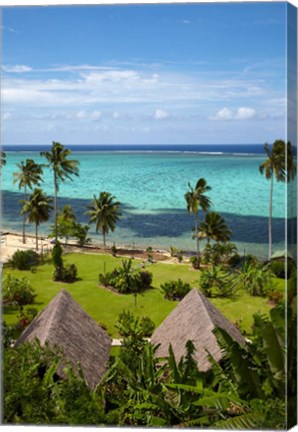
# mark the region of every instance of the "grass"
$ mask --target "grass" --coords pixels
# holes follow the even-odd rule
[[[149,316],[157,327],[178,303],[176,302],[165,300],[159,286],[166,281],[181,279],[194,287],[198,287],[200,272],[195,270],[189,265],[183,263],[179,264],[171,264],[159,263],[146,265],[146,269],[153,273],[153,288],[137,296],[137,307],[135,307],[135,300],[133,294],[123,295],[118,294],[98,285],[98,274],[105,270],[109,271],[120,265],[121,258],[115,258],[109,255],[101,255],[72,253],[64,256],[65,263],[74,263],[77,267],[80,280],[72,284],[67,284],[53,281],[52,277],[54,269],[50,262],[38,267],[35,272],[4,269],[4,275],[10,273],[17,277],[28,277],[37,294],[35,304],[27,307],[34,307],[41,311],[62,288],[66,289],[81,306],[96,322],[105,324],[110,335],[116,337],[117,331],[114,325],[119,315],[124,309],[132,312],[139,316]],[[253,322],[253,314],[259,311],[266,314],[269,310],[268,299],[250,296],[242,292],[233,298],[211,298],[212,303],[232,322],[241,320],[241,329],[249,333]],[[16,322],[19,308],[5,307],[3,311],[3,318],[8,325]],[[135,258],[134,264],[137,268],[143,262]],[[279,283],[279,287],[283,286]]]

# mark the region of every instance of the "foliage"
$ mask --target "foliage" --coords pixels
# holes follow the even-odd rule
[[[67,264],[65,267],[64,265],[62,257],[63,250],[59,241],[56,241],[52,251],[53,261],[55,269],[54,272],[53,277],[54,281],[60,281],[64,282],[69,283],[75,282],[77,279],[77,267],[73,264]]]
[[[147,259],[148,261],[152,261],[153,259],[153,250],[151,246],[147,247],[146,251],[147,255]]]
[[[263,297],[268,295],[272,291],[274,286],[272,274],[268,267],[269,266],[262,266],[262,264],[255,264],[255,265],[244,262],[243,267],[239,270],[235,280],[235,285],[239,287],[244,288],[250,295],[255,296],[259,296]]]
[[[133,260],[131,259],[127,260],[122,260],[122,266],[115,269],[111,272],[106,272],[99,274],[99,281],[102,285],[106,286],[110,286],[114,289],[120,293],[124,294],[141,292],[142,291],[150,288],[152,281],[152,274],[147,271],[141,271],[132,267]]]
[[[203,293],[207,298],[212,296],[217,297],[229,297],[235,294],[236,288],[233,282],[233,275],[224,269],[220,266],[216,266],[209,269],[202,270],[200,278],[200,288]]]
[[[282,292],[278,290],[274,290],[269,292],[269,299],[275,303],[276,304],[280,303],[284,300],[284,296]]]
[[[40,262],[40,257],[35,251],[31,250],[17,250],[8,261],[7,263],[8,267],[15,269],[22,270],[29,270],[33,267],[38,265]]]
[[[63,250],[61,245],[59,241],[56,241],[52,250],[52,255],[54,267],[62,267],[63,265],[63,261],[62,256]]]
[[[77,279],[77,272],[78,274],[77,267],[76,268],[75,264],[68,264],[64,267],[63,268],[63,272],[62,281],[67,283],[71,283],[76,281]]]
[[[3,379],[3,423],[8,424],[61,425],[61,424],[78,425],[100,424],[104,423],[104,405],[101,394],[88,388],[81,369],[76,374],[69,365],[65,368],[66,378],[61,380],[57,373],[62,357],[59,351],[51,349],[47,344],[42,348],[37,340],[31,344],[25,343],[14,349],[5,349],[3,359],[4,368]]]
[[[69,237],[71,237],[74,235],[75,229],[77,223],[76,221],[76,217],[73,211],[73,208],[69,205],[65,205],[60,213],[57,214],[57,218],[56,222],[57,226],[53,226],[52,228],[53,230],[51,236],[54,237],[56,236],[56,232],[55,229],[57,229],[57,236],[60,237],[65,237],[67,243]]]
[[[15,330],[17,335],[21,334],[24,329],[31,323],[37,314],[38,312],[36,308],[27,308],[25,311],[22,305],[20,308],[20,312],[18,316],[18,321],[14,327],[14,331]]]
[[[5,152],[1,150],[1,156],[0,171],[2,167],[6,165],[6,154]]]
[[[276,260],[272,260],[269,265],[270,270],[279,278],[288,279],[292,276],[291,275],[295,268],[295,266],[294,262],[290,259],[281,261]]]
[[[117,249],[114,242],[113,245],[111,248],[111,252],[113,257],[116,257],[117,251]]]
[[[41,189],[36,188],[30,195],[29,200],[24,202],[24,205],[22,209],[21,214],[27,214],[29,223],[34,223],[36,228],[36,250],[38,250],[38,226],[42,223],[49,221],[50,214],[52,207],[51,205],[52,199],[45,194]]]
[[[230,239],[232,233],[229,229],[223,217],[216,212],[213,211],[206,214],[205,219],[200,225],[198,229],[198,235],[200,239],[206,238],[209,244],[210,240],[226,242]]]
[[[23,161],[17,164],[19,171],[13,173],[14,180],[13,181],[14,183],[18,183],[18,188],[24,190],[24,198],[21,202],[24,204],[27,200],[27,188],[32,189],[33,186],[37,186],[43,181],[42,177],[43,171],[41,165],[37,164],[31,159],[27,159],[25,164]],[[23,244],[26,240],[25,235],[25,214],[23,217]]]
[[[17,278],[9,274],[3,279],[2,290],[2,298],[3,304],[8,305],[18,305],[20,306],[33,303],[36,295],[34,290],[30,284],[28,279],[23,277],[24,278]]]
[[[193,256],[191,257],[190,258],[190,263],[191,263],[193,268],[195,269],[199,269],[199,262],[197,256]]]
[[[155,325],[149,317],[143,317],[140,319],[130,312],[128,311],[123,311],[119,316],[115,326],[118,330],[120,335],[123,339],[122,340],[120,358],[125,361],[128,366],[133,369],[135,368],[136,356],[141,354],[146,344],[146,340],[144,338],[152,335]]]
[[[96,223],[96,232],[101,231],[103,238],[104,247],[106,247],[106,236],[110,230],[113,232],[116,226],[116,223],[122,215],[120,211],[120,202],[116,201],[114,196],[108,192],[104,191],[99,194],[98,198],[94,194],[94,199],[88,207],[86,214],[90,216],[89,223]]]
[[[184,282],[180,279],[177,280],[169,281],[161,285],[161,289],[164,293],[164,297],[169,300],[181,300],[191,289],[191,288],[190,284]]]
[[[63,145],[58,142],[53,142],[52,147],[50,151],[44,151],[39,154],[46,158],[47,162],[49,162],[45,165],[53,170],[54,184],[54,209],[55,231],[55,235],[56,241],[58,236],[57,219],[57,196],[59,188],[59,183],[63,182],[67,179],[72,180],[72,175],[79,176],[79,171],[78,167],[79,163],[78,160],[68,159],[72,152]]]
[[[186,201],[187,211],[192,215],[194,215],[194,222],[195,226],[194,227],[197,249],[197,265],[200,269],[200,252],[199,247],[198,224],[198,212],[200,208],[204,211],[207,211],[211,205],[211,201],[209,197],[204,194],[212,189],[209,186],[204,178],[200,178],[197,182],[194,189],[189,182],[188,184],[190,191],[187,191],[184,196]]]
[[[237,248],[234,243],[226,242],[217,242],[213,244],[207,243],[205,247],[204,252],[203,259],[204,263],[216,265],[230,263],[231,258],[237,254]]]
[[[91,238],[88,237],[89,225],[83,225],[79,223],[75,223],[73,229],[73,235],[77,240],[77,242],[80,247],[84,247],[86,245],[91,243]]]

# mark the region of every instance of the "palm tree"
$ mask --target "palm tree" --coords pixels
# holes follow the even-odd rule
[[[50,216],[50,212],[53,208],[51,205],[52,199],[45,194],[44,194],[42,190],[36,188],[30,195],[29,199],[24,204],[21,214],[27,214],[29,223],[35,223],[36,231],[36,249],[38,252],[38,226],[42,223],[48,221]]]
[[[41,165],[37,164],[31,159],[26,159],[26,163],[23,162],[16,164],[20,171],[12,173],[14,177],[13,183],[18,183],[18,188],[24,190],[24,198],[23,202],[27,201],[27,187],[31,189],[34,184],[34,186],[38,185],[42,181],[43,181],[42,177],[43,171]],[[25,234],[25,224],[26,218],[24,214],[23,221],[23,243],[27,242],[26,241]]]
[[[120,211],[120,202],[114,201],[115,197],[108,192],[100,192],[98,199],[94,194],[94,198],[90,206],[86,207],[89,209],[86,213],[90,216],[89,224],[92,223],[96,223],[96,233],[100,230],[103,236],[103,241],[105,249],[106,247],[106,236],[109,232],[109,230],[114,231],[115,225],[118,220],[122,215]]]
[[[189,189],[191,190],[185,193],[185,198],[187,205],[187,209],[190,214],[194,215],[195,227],[194,229],[197,247],[197,255],[198,269],[200,266],[200,256],[199,247],[198,224],[198,212],[200,207],[203,211],[207,211],[211,205],[211,200],[204,194],[212,189],[208,184],[204,178],[200,178],[197,182],[194,189],[188,182]]]
[[[266,180],[270,180],[269,210],[268,232],[269,246],[268,254],[270,260],[272,255],[272,221],[273,199],[273,191],[274,177],[279,182],[288,182],[295,177],[296,169],[292,154],[291,142],[286,143],[282,140],[276,140],[273,144],[271,151],[267,142],[264,146],[264,150],[268,157],[259,167],[260,174],[265,175]]]
[[[71,176],[73,175],[78,176],[79,174],[78,166],[79,162],[76,160],[70,160],[66,158],[72,153],[71,150],[67,149],[61,144],[57,142],[52,142],[52,149],[48,151],[41,152],[40,155],[45,157],[49,163],[45,165],[49,167],[53,170],[54,178],[54,209],[55,231],[55,239],[57,240],[58,235],[57,230],[57,196],[59,189],[59,183],[64,181],[68,179],[72,180]]]
[[[200,225],[198,229],[198,235],[200,239],[208,238],[206,239],[209,244],[211,239],[217,242],[221,241],[225,242],[231,239],[230,238],[232,233],[229,229],[223,217],[216,212],[212,211],[212,212],[206,214],[205,219]]]

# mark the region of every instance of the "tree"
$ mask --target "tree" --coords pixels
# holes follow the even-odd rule
[[[38,228],[40,224],[49,220],[50,214],[53,207],[51,205],[52,199],[45,194],[44,194],[42,190],[37,188],[30,194],[29,200],[25,201],[21,214],[27,214],[29,223],[35,223],[36,231],[36,250],[38,250]]]
[[[47,159],[48,163],[45,165],[49,167],[53,170],[54,180],[54,209],[55,231],[55,239],[57,240],[58,235],[57,222],[57,196],[59,189],[59,183],[63,182],[67,179],[72,180],[72,175],[79,176],[79,171],[78,167],[79,163],[77,160],[69,159],[68,158],[72,153],[70,149],[66,149],[63,145],[57,142],[53,142],[51,151],[44,151],[39,154]]]
[[[106,247],[106,236],[109,232],[109,230],[114,231],[116,223],[122,215],[120,211],[120,202],[114,201],[115,197],[108,192],[100,192],[98,199],[94,194],[94,198],[86,213],[90,216],[89,224],[94,222],[96,225],[96,233],[100,230],[103,236],[103,241],[105,249]]]
[[[195,227],[194,229],[197,247],[197,258],[198,262],[197,267],[198,269],[200,266],[200,254],[199,247],[198,224],[198,212],[200,208],[204,211],[207,211],[211,205],[211,200],[204,194],[212,189],[207,184],[205,178],[200,178],[197,182],[194,189],[188,182],[189,189],[191,190],[185,193],[185,198],[187,205],[187,209],[190,214],[194,215]]]
[[[266,180],[270,180],[269,210],[268,232],[269,246],[268,253],[269,259],[271,259],[272,253],[272,221],[273,199],[273,191],[274,177],[277,182],[288,182],[295,177],[296,169],[292,154],[292,147],[289,141],[286,146],[284,141],[279,139],[274,142],[271,150],[266,142],[264,146],[264,150],[268,157],[259,167],[260,174],[265,175]]]
[[[74,235],[76,223],[76,217],[73,211],[73,208],[69,205],[65,205],[60,213],[58,213],[57,218],[57,233],[58,237],[65,237],[67,243],[69,237]],[[55,225],[54,228],[54,237],[56,232],[55,229]]]
[[[216,212],[212,211],[212,212],[206,214],[205,219],[200,225],[198,229],[198,235],[200,239],[208,238],[206,239],[209,244],[211,239],[217,242],[221,241],[225,242],[231,239],[230,238],[232,233],[229,229],[223,217]]]
[[[23,161],[17,164],[19,171],[13,173],[14,179],[14,183],[18,183],[18,188],[24,190],[24,203],[27,199],[27,187],[31,189],[34,186],[39,185],[41,181],[43,181],[42,177],[43,171],[41,165],[37,164],[31,159],[27,159],[25,164]],[[24,214],[23,219],[23,243],[27,242],[26,241],[25,234],[25,225],[26,217]]]

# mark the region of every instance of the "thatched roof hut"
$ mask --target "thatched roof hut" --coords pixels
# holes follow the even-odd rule
[[[213,331],[215,327],[223,328],[235,341],[242,345],[245,343],[245,339],[234,325],[221,314],[204,295],[196,289],[192,289],[182,300],[154,332],[151,338],[151,344],[160,344],[155,355],[158,357],[167,357],[169,354],[169,346],[171,343],[176,361],[186,354],[185,346],[188,339],[192,341],[196,349],[194,356],[200,371],[204,372],[208,371],[211,367],[206,350],[211,354],[216,361],[220,361],[222,357],[222,352]]]
[[[57,346],[63,353],[65,359],[69,361],[76,370],[77,362],[80,362],[86,381],[91,388],[95,388],[108,367],[109,355],[111,344],[111,339],[108,335],[80,306],[72,297],[68,292],[62,289],[48,305],[41,311],[24,331],[16,342],[16,346],[26,341],[33,341],[36,337],[43,346],[47,340],[51,347]],[[63,368],[61,364],[58,370],[58,374],[63,378]]]

